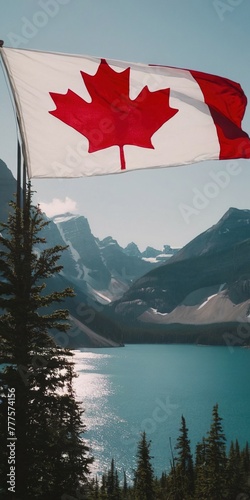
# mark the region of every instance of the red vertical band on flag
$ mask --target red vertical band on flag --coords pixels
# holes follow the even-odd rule
[[[197,82],[203,93],[205,102],[209,108],[212,117],[217,130],[218,139],[220,144],[220,155],[219,159],[238,158],[250,158],[250,141],[249,137],[241,128],[241,124],[245,111],[247,103],[247,99],[240,85],[226,78],[190,70],[190,73]]]

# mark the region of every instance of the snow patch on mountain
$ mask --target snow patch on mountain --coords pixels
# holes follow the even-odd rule
[[[202,308],[214,297],[216,297],[217,294],[214,294],[210,296],[198,307],[198,310]]]
[[[153,263],[157,263],[158,262],[156,257],[144,257],[141,259],[147,262]]]
[[[103,304],[111,303],[111,301],[112,301],[110,297],[108,297],[106,291],[104,292],[99,291],[92,288],[91,291],[93,295],[99,302],[103,302]]]
[[[80,260],[80,256],[78,252],[73,246],[70,240],[67,239],[61,226],[59,223],[57,223],[59,232],[60,232],[61,236],[65,242],[68,246],[72,256],[75,262],[77,262]]]
[[[147,262],[154,263],[158,263],[162,261],[165,262],[165,261],[173,256],[173,254],[169,254],[161,253],[159,254],[158,254],[154,257],[142,257],[142,261],[143,260]]]
[[[197,310],[198,310],[204,307],[210,300],[218,295],[223,289],[225,285],[225,283],[219,286],[219,288],[218,292],[207,297],[207,299],[199,306]]]
[[[151,312],[153,315],[166,316],[169,314],[167,313],[162,313],[160,312],[156,309],[152,307],[150,308],[149,308],[148,312]]]
[[[53,217],[52,219],[55,224],[58,224],[69,221],[69,220],[80,217],[80,215],[75,215],[70,213],[66,213],[64,214],[60,214]]]

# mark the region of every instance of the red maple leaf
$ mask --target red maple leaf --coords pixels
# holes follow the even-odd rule
[[[102,59],[95,76],[80,71],[85,85],[92,99],[90,103],[86,101],[69,89],[66,94],[49,93],[56,106],[55,110],[48,112],[83,135],[89,140],[89,153],[95,152],[116,145],[120,148],[121,169],[126,169],[123,145],[132,145],[147,148],[154,149],[151,140],[152,135],[168,120],[172,118],[179,110],[169,107],[169,100],[170,88],[150,92],[146,85],[134,100],[130,99],[129,92],[130,68],[118,73],[109,66],[106,60]]]

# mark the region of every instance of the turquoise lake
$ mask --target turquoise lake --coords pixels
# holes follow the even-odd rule
[[[124,348],[110,349],[85,349],[74,351],[75,366],[78,377],[75,382],[76,394],[85,409],[84,420],[87,428],[85,439],[91,447],[95,460],[93,472],[98,474],[108,468],[113,456],[117,469],[121,472],[126,469],[129,478],[133,478],[137,445],[141,432],[145,430],[148,438],[152,441],[151,448],[152,461],[156,475],[160,476],[162,471],[168,471],[171,456],[170,441],[174,449],[180,426],[181,414],[185,416],[193,452],[196,445],[209,430],[213,406],[218,402],[220,415],[223,419],[223,426],[228,443],[237,438],[242,446],[250,439],[250,349],[207,346],[179,345],[128,345]]]

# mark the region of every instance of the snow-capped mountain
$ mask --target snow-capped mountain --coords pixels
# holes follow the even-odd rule
[[[225,343],[230,337],[236,345],[250,344],[250,210],[240,210],[236,208],[230,208],[222,218],[213,226],[190,242],[161,266],[156,268],[137,280],[121,299],[112,305],[114,311],[126,325],[127,331],[127,339],[132,339],[128,327],[138,328],[134,338],[141,329],[148,332],[148,336],[143,336],[144,341],[180,341],[190,342],[197,341],[211,343],[211,339],[216,343]],[[241,335],[241,328],[245,329]]]
[[[69,265],[62,271],[74,282],[76,282],[80,287],[82,283],[87,293],[102,303],[108,303],[121,297],[133,282],[135,280],[168,259],[171,251],[171,247],[166,255],[159,250],[150,249],[150,258],[145,257],[145,252],[141,253],[136,245],[133,242],[124,249],[110,235],[102,240],[95,237],[92,233],[87,219],[84,216],[67,213],[53,217],[53,221],[57,228],[63,241],[68,247],[68,257],[71,261],[71,270],[69,274]]]

